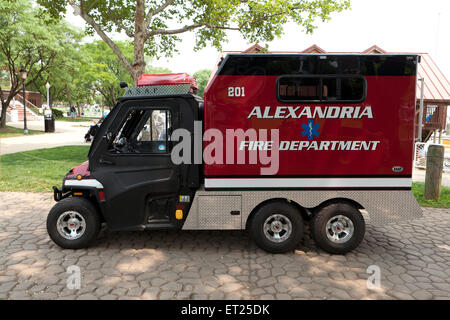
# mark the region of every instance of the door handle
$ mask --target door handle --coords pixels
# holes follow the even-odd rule
[[[99,161],[100,164],[110,165],[114,165],[115,163],[111,161],[103,159],[104,158],[100,158]]]

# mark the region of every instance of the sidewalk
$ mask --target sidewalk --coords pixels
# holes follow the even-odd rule
[[[303,242],[294,250],[285,254],[270,254],[258,248],[249,238],[248,233],[241,231],[185,231],[113,232],[105,229],[89,249],[64,250],[54,244],[48,237],[45,225],[46,217],[54,202],[50,193],[0,192],[0,292],[0,299],[42,299],[46,300],[99,299],[196,299],[200,300],[217,299],[348,299],[450,299],[450,283],[448,227],[450,223],[450,209],[424,208],[423,218],[382,226],[367,225],[365,239],[357,249],[345,255],[330,255],[317,248],[312,239],[306,234]],[[74,272],[68,273],[69,268],[78,267],[80,277],[79,290],[66,286]],[[372,276],[375,265],[381,278],[378,288],[367,288],[367,279]]]
[[[415,182],[425,182],[425,178],[426,170],[420,169],[414,169],[413,171],[412,180]],[[450,173],[447,173],[443,172],[442,175],[442,186],[450,187]]]
[[[0,155],[37,149],[71,145],[87,145],[89,144],[84,142],[84,136],[88,129],[91,122],[75,122],[55,121],[55,133],[46,133],[24,136],[5,138],[0,139]],[[44,121],[31,121],[27,123],[28,129],[44,131]],[[6,125],[19,128],[23,128],[23,122],[10,122]]]

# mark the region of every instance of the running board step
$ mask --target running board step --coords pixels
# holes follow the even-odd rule
[[[144,226],[144,230],[163,230],[174,229],[178,229],[178,226],[172,223],[168,222],[164,223],[149,223],[145,225]]]

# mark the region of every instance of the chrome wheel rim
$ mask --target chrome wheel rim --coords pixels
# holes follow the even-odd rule
[[[57,229],[59,234],[66,239],[70,240],[74,240],[80,238],[84,234],[86,227],[86,223],[84,217],[76,211],[66,211],[60,215],[57,221]]]
[[[354,226],[352,221],[348,217],[341,215],[336,215],[329,219],[326,225],[325,230],[328,239],[335,243],[344,243],[351,239],[353,235],[354,231]]]
[[[292,232],[292,224],[289,218],[284,215],[280,214],[273,214],[266,219],[263,226],[264,232],[266,238],[273,242],[278,243],[282,242],[289,238]]]

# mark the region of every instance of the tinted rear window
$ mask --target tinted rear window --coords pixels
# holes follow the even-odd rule
[[[306,76],[283,76],[278,79],[277,92],[278,100],[289,102],[295,101],[300,102],[360,102],[364,100],[365,96],[365,88],[366,84],[364,78],[358,75],[352,76],[328,76],[327,75],[310,77]]]

